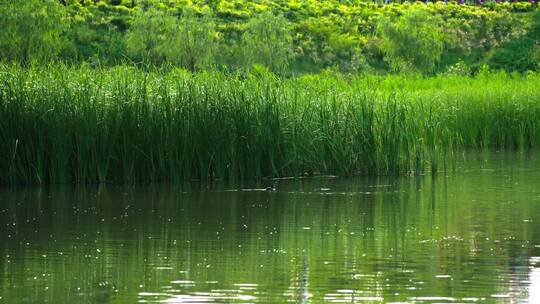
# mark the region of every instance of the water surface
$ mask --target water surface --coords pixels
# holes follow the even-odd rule
[[[208,187],[197,184],[178,186],[20,188],[0,191],[0,303],[365,303],[540,303],[540,157],[533,154],[484,153],[475,155],[459,165],[457,171],[430,176],[385,177],[344,179],[327,177],[270,181],[252,185],[219,185]],[[258,189],[270,183],[277,183],[277,191],[269,192]]]

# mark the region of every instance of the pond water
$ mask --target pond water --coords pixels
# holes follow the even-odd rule
[[[468,157],[468,161],[459,163],[456,172],[422,176],[359,178],[344,179],[329,177],[275,180],[253,185],[217,185],[210,188],[196,184],[177,186],[19,188],[0,191],[0,303],[365,303],[540,303],[540,156],[536,153],[523,154],[484,153]],[[276,182],[277,192],[255,189]]]

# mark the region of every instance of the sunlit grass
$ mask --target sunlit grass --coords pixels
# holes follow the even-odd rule
[[[150,73],[124,67],[103,70],[57,66],[27,70],[10,66],[1,66],[0,71],[0,177],[1,183],[174,182],[192,179],[239,179],[312,174],[336,174],[340,175],[420,173],[444,169],[464,150],[473,148],[524,149],[538,146],[540,142],[540,104],[539,75],[518,76],[501,73],[484,74],[475,78],[457,77],[416,78],[411,76],[370,76],[350,78],[320,75],[281,80],[271,75],[231,76],[218,73],[189,74],[184,72]]]

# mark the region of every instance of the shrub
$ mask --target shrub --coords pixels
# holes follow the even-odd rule
[[[348,31],[334,22],[333,18],[324,18],[316,17],[300,22],[296,38],[297,48],[300,55],[304,57],[304,60],[308,60],[313,64],[320,67],[337,66],[344,70],[356,70],[360,68],[364,59],[360,48],[367,42],[359,34],[357,30]]]
[[[382,49],[385,55],[384,59],[388,62],[393,69],[397,71],[418,70],[422,72],[431,72],[440,59],[443,49],[444,38],[440,29],[440,20],[423,9],[415,9],[405,13],[394,22],[387,18],[381,20],[378,27],[378,32],[380,33],[382,41]]]
[[[176,22],[174,17],[161,10],[151,8],[148,10],[139,12],[135,17],[126,38],[128,53],[130,57],[145,65],[155,64],[159,64],[163,63],[165,58],[164,51],[168,40],[174,33],[176,29]]]
[[[20,62],[26,65],[31,61],[39,61],[44,62],[54,60],[61,47],[61,35],[66,26],[65,11],[61,5],[56,1],[50,0],[14,0],[12,1],[1,1],[0,6],[0,45],[0,57],[6,60]]]
[[[446,70],[445,75],[462,76],[470,76],[472,71],[471,70],[471,69],[466,63],[461,60],[451,66]]]
[[[270,13],[264,13],[253,19],[248,23],[246,32],[242,36],[242,46],[246,61],[249,65],[258,64],[265,66],[273,72],[282,72],[287,68],[293,55],[292,48],[292,37],[288,22],[284,17],[279,16],[275,16]]]
[[[188,69],[193,72],[210,66],[214,63],[214,59],[217,48],[218,37],[213,20],[207,15],[200,17],[196,16],[194,11],[186,9],[182,15],[177,21],[177,26],[174,32],[170,37],[163,52],[167,60],[172,63]]]
[[[182,14],[178,17],[164,11],[151,8],[149,10],[140,12],[134,20],[131,31],[127,35],[128,48],[130,56],[139,60],[146,65],[151,64],[159,65],[165,63],[176,65],[188,69],[193,72],[206,67],[212,64],[217,44],[217,34],[214,23],[208,16],[198,17],[194,11],[186,8]]]
[[[524,34],[506,42],[496,49],[494,51],[489,58],[489,65],[497,69],[503,69],[513,71],[518,71],[522,72],[527,70],[531,70],[535,69],[538,63],[538,45],[540,45],[540,13],[537,13],[532,16],[532,22],[530,22],[530,26],[526,29]]]

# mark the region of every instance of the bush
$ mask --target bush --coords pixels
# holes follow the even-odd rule
[[[461,76],[470,76],[472,72],[470,67],[464,62],[460,60],[455,64],[449,67],[444,74],[446,75]]]
[[[250,65],[255,64],[263,65],[273,72],[283,72],[288,66],[293,55],[292,48],[292,37],[288,21],[284,18],[280,16],[275,16],[270,13],[265,13],[253,19],[248,23],[246,32],[242,36],[242,46],[245,57],[246,63]]]
[[[166,63],[176,65],[188,69],[193,72],[212,65],[217,45],[218,36],[213,22],[208,16],[198,17],[194,11],[187,9],[178,17],[153,9],[139,13],[135,19],[131,31],[127,34],[128,49],[131,56],[145,64],[161,64]]]
[[[218,43],[218,35],[215,29],[215,25],[210,17],[206,15],[202,17],[196,16],[194,11],[190,10],[185,10],[181,17],[177,21],[177,26],[174,33],[169,39],[165,49],[164,54],[168,62],[178,65],[193,72],[209,67],[215,63],[214,59]]]
[[[165,57],[164,52],[167,39],[174,34],[176,26],[175,18],[171,15],[164,12],[153,8],[146,11],[140,11],[135,17],[126,38],[128,53],[131,58],[145,65],[154,64],[160,64],[164,62]]]
[[[15,0],[13,1],[1,1],[0,6],[0,45],[0,57],[6,60],[20,62],[26,65],[31,61],[45,62],[54,60],[60,49],[62,43],[61,36],[66,26],[65,11],[61,5],[56,1],[50,0]]]
[[[317,17],[300,22],[296,39],[298,53],[315,66],[322,67],[337,66],[346,71],[357,70],[361,68],[364,60],[361,50],[362,46],[366,43],[366,39],[360,36],[357,30],[353,29],[346,29],[338,25],[330,18],[321,18]]]
[[[522,72],[528,70],[535,70],[539,61],[538,54],[538,47],[540,44],[540,13],[535,13],[532,18],[532,22],[530,22],[530,26],[526,29],[524,34],[504,43],[492,53],[488,62],[491,67],[498,69],[503,69],[511,71],[518,71]]]
[[[443,50],[444,38],[440,29],[440,20],[423,9],[415,9],[405,13],[395,21],[388,19],[382,19],[378,27],[382,42],[382,49],[385,55],[385,59],[395,71],[403,71],[418,70],[422,72],[432,72],[435,66],[439,62]]]

